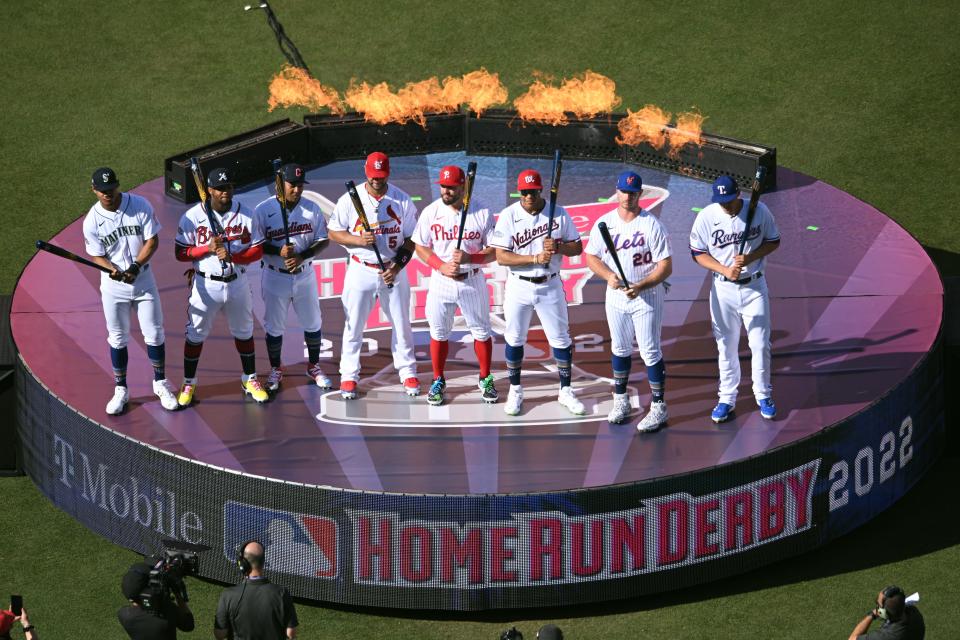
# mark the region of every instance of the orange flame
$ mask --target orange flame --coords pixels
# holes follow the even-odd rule
[[[667,130],[667,135],[671,149],[668,155],[672,158],[677,159],[683,146],[688,144],[692,144],[699,147],[703,145],[702,130],[702,124],[706,117],[698,112],[684,112],[677,115],[677,120],[676,125]]]
[[[289,65],[284,65],[281,70],[271,81],[269,86],[270,96],[268,103],[268,111],[272,111],[279,106],[286,108],[297,106],[302,106],[318,110],[327,108],[333,113],[339,114],[343,112],[338,92],[334,89],[324,86],[316,79],[311,76],[303,69]]]
[[[587,69],[581,77],[565,79],[559,87],[551,86],[538,79],[528,88],[527,92],[516,99],[514,105],[520,118],[525,121],[545,123],[557,126],[567,125],[569,112],[580,118],[588,118],[610,111],[621,103],[621,99],[616,94],[616,84],[612,79]]]
[[[498,73],[491,73],[482,67],[480,69],[466,74],[462,78],[448,77],[444,79],[443,84],[444,91],[450,101],[460,105],[465,105],[479,116],[493,105],[505,103],[509,94],[506,88],[500,81]]]
[[[618,125],[619,135],[616,140],[618,144],[634,146],[646,142],[656,149],[662,149],[667,143],[667,135],[665,130],[670,120],[671,115],[655,105],[648,104],[638,111],[634,112],[627,109],[627,116],[620,121]]]

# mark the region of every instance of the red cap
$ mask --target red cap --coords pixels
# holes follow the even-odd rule
[[[440,170],[438,184],[442,186],[457,186],[465,184],[465,177],[464,173],[460,167],[452,165],[444,167]]]
[[[385,178],[389,176],[390,169],[388,156],[382,152],[374,152],[368,155],[365,164],[365,173],[368,178]]]
[[[543,189],[541,175],[536,170],[528,169],[521,172],[518,177],[518,191],[530,189]]]
[[[16,619],[12,612],[7,610],[0,610],[0,635],[6,635],[12,627]]]

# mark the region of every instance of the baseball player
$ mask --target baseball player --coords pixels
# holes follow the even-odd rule
[[[427,396],[428,404],[435,405],[443,404],[445,385],[444,369],[448,353],[448,337],[453,326],[455,312],[459,306],[471,332],[479,365],[479,388],[484,402],[495,403],[499,397],[490,371],[493,345],[490,320],[490,300],[482,267],[493,260],[495,249],[486,245],[495,223],[489,208],[473,203],[467,215],[463,231],[461,249],[456,249],[464,196],[465,175],[461,168],[453,165],[441,168],[438,181],[441,196],[422,211],[413,235],[418,258],[436,271],[430,278],[426,302],[426,312],[431,335],[430,348],[434,379]]]
[[[360,368],[360,353],[366,320],[378,296],[383,311],[393,328],[391,342],[394,366],[398,370],[406,395],[414,396],[420,395],[420,385],[417,376],[409,305],[410,289],[408,279],[397,276],[413,255],[412,235],[416,224],[417,211],[408,194],[388,182],[389,172],[389,159],[383,152],[373,152],[365,160],[366,183],[357,190],[371,229],[369,233],[363,228],[349,195],[345,194],[338,200],[328,224],[330,239],[344,246],[350,255],[342,299],[346,317],[342,340],[340,368],[341,380],[341,396],[345,399],[356,399]],[[386,269],[381,271],[373,248],[375,244],[378,248]]]
[[[303,166],[291,163],[281,167],[283,194],[287,206],[289,238],[285,237],[284,223],[279,201],[275,195],[260,203],[255,210],[255,218],[264,234],[261,287],[265,308],[266,345],[271,368],[267,381],[267,391],[278,390],[283,374],[281,363],[282,343],[288,308],[292,304],[303,327],[309,362],[306,375],[322,388],[330,388],[331,381],[320,368],[321,321],[316,274],[311,259],[328,244],[326,219],[318,205],[301,197],[306,181]]]
[[[591,231],[585,254],[586,263],[593,273],[607,282],[605,309],[611,337],[611,350],[615,390],[613,407],[608,416],[610,423],[623,423],[631,411],[627,388],[632,362],[634,337],[645,365],[652,396],[650,410],[636,428],[642,432],[655,430],[666,423],[668,417],[664,394],[666,372],[660,344],[665,287],[661,285],[672,272],[672,261],[667,235],[659,220],[639,206],[642,183],[641,177],[631,170],[619,174],[617,182],[617,208],[601,217]],[[605,223],[610,233],[619,261],[630,284],[625,286],[599,230],[599,222]]]
[[[162,310],[157,286],[148,262],[158,248],[158,233],[161,227],[155,217],[152,206],[144,197],[119,191],[119,182],[114,171],[106,166],[98,169],[92,174],[92,189],[98,200],[89,210],[83,222],[83,234],[86,251],[96,263],[111,270],[110,274],[102,273],[100,288],[108,335],[115,385],[114,394],[106,406],[106,414],[119,415],[128,404],[129,394],[126,380],[131,309],[136,311],[149,358],[154,370],[153,390],[167,411],[179,408],[165,374],[165,341]]]
[[[525,344],[532,314],[536,311],[557,363],[560,381],[558,401],[574,415],[584,415],[585,407],[576,397],[571,387],[572,343],[569,333],[567,303],[559,272],[563,256],[578,256],[582,251],[582,243],[575,225],[565,209],[557,205],[552,228],[548,229],[549,214],[541,194],[543,186],[540,173],[528,168],[518,175],[519,201],[502,210],[489,244],[496,248],[496,261],[510,270],[505,289],[503,307],[506,328],[504,333],[505,349],[510,385],[504,411],[509,415],[519,415],[522,405],[521,370]]]
[[[192,404],[197,384],[196,372],[204,341],[209,334],[216,314],[223,308],[241,360],[243,372],[241,382],[242,390],[260,404],[270,398],[257,379],[255,364],[254,326],[251,289],[245,275],[247,265],[261,259],[263,252],[263,234],[251,211],[239,201],[233,202],[233,182],[228,169],[218,168],[209,172],[206,183],[211,207],[210,214],[218,224],[211,224],[201,202],[187,210],[180,219],[176,241],[176,258],[180,261],[193,263],[192,289],[189,304],[184,351],[184,380],[177,399],[181,407]],[[223,229],[223,238],[212,231],[215,227]]]
[[[765,257],[780,247],[780,235],[771,212],[763,203],[758,203],[752,223],[747,231],[746,216],[748,208],[744,206],[737,183],[730,176],[721,176],[713,183],[711,204],[701,210],[696,219],[690,234],[690,248],[696,262],[713,273],[710,303],[713,333],[718,346],[720,379],[719,402],[712,412],[711,419],[718,424],[727,421],[733,414],[741,374],[738,353],[741,323],[745,326],[752,355],[753,392],[763,418],[772,419],[776,414],[770,377],[771,358],[769,293],[763,276]],[[743,255],[737,252],[745,232],[746,242]]]

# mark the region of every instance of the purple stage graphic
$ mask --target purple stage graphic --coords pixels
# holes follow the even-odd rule
[[[574,343],[574,385],[588,415],[573,417],[556,402],[557,376],[544,333],[534,323],[524,357],[524,413],[507,417],[502,304],[505,270],[494,264],[485,269],[493,312],[494,364],[501,403],[487,406],[480,399],[472,337],[458,318],[451,341],[446,402],[438,408],[404,394],[390,355],[390,328],[375,307],[365,334],[359,400],[343,401],[337,390],[322,391],[305,376],[303,333],[292,310],[284,342],[285,377],[280,391],[263,407],[243,398],[240,362],[223,316],[219,316],[200,360],[195,405],[168,413],[151,392],[152,369],[134,319],[130,345],[130,406],[122,416],[104,414],[114,382],[99,292],[99,272],[41,252],[26,266],[15,293],[10,325],[21,356],[21,396],[44,393],[50,398],[20,409],[27,470],[52,500],[96,531],[130,548],[149,551],[163,536],[212,545],[221,550],[204,575],[228,581],[234,546],[255,535],[271,540],[274,570],[289,576],[296,596],[378,606],[467,609],[558,604],[637,595],[735,573],[818,545],[863,523],[901,496],[932,463],[943,428],[939,346],[943,289],[933,262],[905,230],[873,207],[809,176],[779,168],[776,191],[761,196],[776,218],[783,240],[765,270],[771,294],[775,420],[763,420],[750,391],[747,339],[741,338],[742,382],[734,421],[716,426],[708,417],[717,400],[718,371],[708,305],[710,275],[690,258],[687,239],[697,211],[709,202],[709,184],[645,169],[642,205],[658,216],[670,235],[674,269],[662,319],[670,423],[656,433],[638,434],[634,427],[651,400],[641,360],[635,357],[630,389],[634,413],[624,426],[605,421],[612,401],[610,343],[603,305],[605,284],[592,276],[581,257],[565,259],[562,274]],[[479,162],[474,201],[498,211],[514,201],[515,175],[528,166],[549,173],[549,161],[449,153],[393,158],[390,181],[412,195],[419,210],[439,196],[436,175],[442,165]],[[188,295],[184,263],[175,262],[173,239],[184,205],[165,196],[160,178],[131,190],[151,200],[161,225],[160,248],[151,262],[163,302],[168,378],[179,385]],[[561,198],[585,239],[598,217],[615,208],[616,163],[566,161]],[[322,367],[338,387],[345,250],[331,243],[315,261],[323,320]],[[432,378],[424,304],[430,268],[415,260],[407,267],[420,382],[425,389]],[[347,179],[362,181],[362,161],[342,161],[312,169],[306,194],[329,215]],[[246,272],[255,297],[257,364],[262,380],[268,373],[258,266]],[[80,217],[51,241],[84,256]],[[272,194],[272,181],[237,193],[251,208]]]

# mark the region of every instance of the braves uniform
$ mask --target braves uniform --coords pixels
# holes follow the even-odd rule
[[[139,265],[136,260],[147,241],[157,237],[161,227],[149,202],[144,197],[122,192],[116,211],[109,211],[99,202],[90,208],[83,222],[83,234],[86,252],[91,256],[105,258],[120,271],[127,271],[132,268],[137,273],[129,278],[133,282],[124,282],[111,279],[107,273],[101,273],[100,289],[107,330],[115,381],[114,395],[106,407],[106,412],[113,415],[121,413],[129,398],[126,380],[131,309],[136,312],[148,354],[154,369],[154,391],[166,409],[177,409],[176,401],[165,377],[165,341],[162,310],[157,286],[149,264]],[[114,172],[107,167],[94,172],[93,185],[97,191],[113,191],[118,185]]]
[[[387,287],[380,275],[376,255],[370,247],[345,246],[350,256],[342,298],[346,318],[343,333],[340,367],[341,383],[350,382],[354,384],[359,380],[362,340],[367,318],[378,297],[383,311],[393,328],[391,342],[393,363],[405,385],[416,384],[416,367],[409,305],[410,299],[410,287],[406,277],[397,277],[392,288]],[[407,238],[411,237],[415,228],[417,212],[408,194],[389,183],[385,194],[379,199],[371,195],[362,184],[357,190],[384,264],[388,268]],[[338,201],[328,224],[330,231],[345,231],[357,236],[361,234],[362,227],[349,195],[345,193]]]
[[[770,307],[767,285],[764,277],[765,257],[744,266],[735,282],[714,272],[710,298],[710,307],[713,332],[718,346],[720,379],[719,404],[712,417],[719,423],[729,417],[735,403],[741,374],[738,353],[741,323],[745,327],[752,356],[753,393],[765,417],[773,417],[771,374]],[[743,234],[748,232],[744,255],[755,252],[765,243],[779,243],[780,235],[771,212],[763,203],[758,203],[750,229],[746,230],[747,205],[743,203],[737,216],[731,216],[719,203],[715,202],[700,210],[690,234],[690,248],[694,256],[708,254],[723,266],[733,265]],[[728,198],[736,187],[732,181],[718,179],[714,186],[715,199]],[[718,194],[718,185],[727,192]]]
[[[273,368],[268,379],[268,390],[275,390],[280,384],[282,338],[286,323],[288,308],[292,305],[303,328],[309,361],[307,375],[323,388],[330,388],[330,379],[320,370],[319,359],[322,317],[319,304],[317,278],[313,267],[311,247],[327,239],[327,224],[320,206],[302,197],[294,208],[288,212],[289,241],[284,238],[283,218],[277,197],[272,196],[256,206],[255,217],[263,231],[266,245],[272,245],[278,252],[288,241],[299,255],[311,255],[292,271],[286,268],[284,258],[273,251],[265,251],[262,261],[261,291],[265,306],[264,326],[269,357]]]

